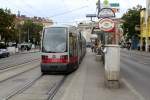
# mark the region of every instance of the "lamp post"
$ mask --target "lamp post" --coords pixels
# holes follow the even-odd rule
[[[101,2],[102,1],[98,0],[98,16],[101,8]]]
[[[28,44],[30,42],[29,38],[30,40],[29,33],[29,26],[28,29],[28,33],[27,31],[28,35]]]

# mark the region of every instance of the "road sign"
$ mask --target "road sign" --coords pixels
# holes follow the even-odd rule
[[[115,14],[111,8],[102,8],[98,15],[98,18],[104,18],[115,17]]]
[[[119,7],[120,6],[119,3],[110,3],[110,7]]]
[[[86,17],[97,17],[97,15],[95,14],[86,14]]]
[[[99,21],[99,26],[100,30],[104,31],[105,32],[112,32],[114,30],[115,24],[113,20],[111,19],[105,18]]]

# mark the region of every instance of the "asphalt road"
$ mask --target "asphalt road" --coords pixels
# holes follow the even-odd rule
[[[0,68],[6,66],[11,66],[21,64],[25,62],[31,61],[35,59],[40,59],[40,52],[35,52],[37,53],[33,53],[21,54],[15,55],[5,58],[0,59]]]
[[[124,78],[133,86],[135,90],[145,98],[145,100],[150,100],[150,58],[149,54],[137,52],[138,51],[133,51],[121,50],[121,73]]]

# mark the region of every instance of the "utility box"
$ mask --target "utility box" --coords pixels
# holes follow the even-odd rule
[[[110,45],[105,45],[105,50],[106,48],[105,53],[105,75],[106,85],[110,87],[119,87],[120,72],[120,47],[119,45],[109,44]]]

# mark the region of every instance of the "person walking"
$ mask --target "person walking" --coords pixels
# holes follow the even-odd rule
[[[92,42],[91,49],[93,53],[94,51],[94,44]]]

